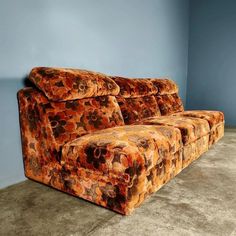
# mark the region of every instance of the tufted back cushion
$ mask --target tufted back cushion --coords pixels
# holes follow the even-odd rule
[[[124,120],[125,124],[130,125],[128,124],[133,124],[138,123],[144,119],[155,116],[160,116],[160,112],[155,98],[153,95],[157,93],[158,90],[152,83],[149,79],[132,79],[120,77],[110,77],[120,86],[120,91],[116,98],[119,104]]]
[[[158,116],[160,116],[160,112],[156,101],[154,96],[143,96],[145,97],[129,98],[117,97],[117,100],[119,104],[121,110],[125,124],[132,124],[137,123],[140,121],[149,117]]]
[[[150,79],[150,80],[154,86],[155,86],[158,91],[159,96],[160,95],[171,94],[178,93],[178,87],[176,83],[170,79],[168,78],[162,77],[164,78],[156,78]]]
[[[161,115],[171,115],[171,114],[184,111],[184,108],[181,99],[177,93],[173,93],[175,94],[171,94],[157,95],[155,96],[159,109],[160,109]]]
[[[178,94],[178,87],[175,82],[169,79],[164,78],[162,79],[149,79],[158,90],[158,92],[155,96],[159,109],[160,109],[161,115],[171,115],[171,114],[184,111],[184,109],[182,101]]]
[[[120,77],[113,76],[112,79],[119,85],[120,89],[117,99],[121,109],[125,124],[133,124],[143,120],[144,119],[150,117],[164,115],[170,115],[174,113],[180,112],[184,110],[183,104],[178,94],[178,87],[175,82],[167,78],[143,79],[131,79]]]

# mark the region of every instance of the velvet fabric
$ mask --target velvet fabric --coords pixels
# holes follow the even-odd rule
[[[47,97],[51,100],[56,101],[62,101],[78,99],[100,96],[111,95],[117,95],[119,92],[119,88],[117,84],[111,79],[107,76],[101,73],[93,72],[85,70],[74,69],[60,68],[37,67],[32,69],[29,75],[29,79],[41,90],[42,90]]]
[[[156,100],[155,96],[158,92],[158,88],[154,86],[150,79],[135,79],[113,76],[112,79],[119,85],[120,89],[120,93],[116,97],[120,107],[126,125],[134,124],[138,123],[144,119],[155,116],[160,116],[161,114],[159,107]]]
[[[82,198],[125,215],[132,213],[134,209],[138,207],[150,194],[158,190],[172,178],[182,170],[182,151],[175,153],[172,160],[162,162],[151,168],[147,175],[141,175],[132,182],[128,183],[120,179],[105,175],[103,173],[82,168],[75,169],[70,166],[63,166],[56,163],[52,163],[43,166],[43,170],[42,179],[39,179],[38,181],[75,196],[78,196]],[[168,165],[172,167],[168,173],[166,169]]]
[[[101,176],[106,177],[110,184],[110,191],[104,191],[104,184],[97,185],[97,190],[94,197],[100,194],[101,201],[106,202],[106,206],[123,213],[129,213],[136,207],[148,196],[149,192],[152,192],[159,188],[177,174],[176,171],[182,170],[182,159],[176,151],[180,149],[181,145],[181,135],[178,129],[174,129],[167,127],[134,125],[130,126],[116,127],[95,132],[87,135],[68,143],[63,146],[61,164],[68,170],[77,172],[82,168],[90,170],[95,173],[100,173]]]
[[[172,94],[156,95],[155,98],[156,100],[161,113],[161,115],[169,115],[180,112],[184,111],[184,109],[183,104],[178,94],[176,93]]]
[[[211,129],[209,140],[209,145],[208,143],[209,147],[210,147],[221,139],[224,135],[224,124],[226,123],[222,122],[218,124],[218,125]]]
[[[81,167],[92,170],[97,171],[120,178],[124,181],[129,182],[143,174],[147,175],[150,169],[152,168],[162,161],[172,159],[171,154],[174,154],[174,151],[179,149],[180,145],[181,136],[178,129],[171,129],[167,127],[163,132],[169,132],[171,138],[164,136],[162,132],[163,128],[159,132],[159,126],[134,125],[130,126],[117,127],[103,130],[92,133],[75,140],[64,145],[62,149],[62,155],[61,164],[65,165],[69,165],[74,168]]]
[[[157,94],[158,90],[155,86],[153,86],[152,82],[148,79],[128,78],[120,77],[116,76],[112,76],[111,79],[115,81],[118,85],[120,87],[120,91],[118,95],[119,96],[126,98],[135,97],[149,96],[152,95]]]
[[[178,93],[178,87],[176,83],[168,78],[152,78],[154,79],[150,79],[150,80],[154,86],[155,87],[156,87],[158,91],[158,95],[174,94]]]
[[[183,168],[187,167],[190,164],[195,160],[197,159],[204,153],[208,150],[209,134],[208,134],[206,135],[205,135],[196,140],[195,141],[188,144],[183,147],[182,167]]]
[[[114,96],[104,96],[70,101],[56,102],[49,101],[41,92],[31,88],[26,88],[28,89],[21,90],[18,95],[20,106],[20,111],[21,123],[25,124],[29,123],[29,132],[39,132],[47,138],[48,134],[50,133],[51,138],[56,145],[57,150],[64,144],[81,136],[94,131],[107,128],[124,125],[123,118],[118,104]],[[23,128],[22,132],[25,133],[26,128]],[[23,136],[28,136],[28,134]]]
[[[127,98],[121,97],[117,97],[118,102],[126,125],[133,124],[134,124],[141,121],[146,118],[155,116],[160,116],[161,114],[158,106],[154,96],[145,96],[143,97]]]
[[[143,124],[154,125],[166,125],[177,128],[181,131],[183,144],[185,145],[190,143],[209,133],[210,131],[209,125],[207,121],[202,119],[189,117],[173,116],[164,116],[160,117],[152,117],[142,121]]]
[[[224,114],[222,112],[218,111],[214,111],[198,110],[187,110],[189,111],[184,111],[173,115],[177,116],[192,117],[200,118],[208,121],[209,125],[211,129],[214,128],[223,122],[224,122]]]
[[[208,146],[210,147],[215,143],[221,138],[223,137],[224,133],[224,116],[223,112],[217,111],[197,110],[191,110],[193,111],[188,110],[190,111],[185,111],[173,114],[172,113],[173,116],[190,117],[199,118],[205,120],[209,123],[210,130],[209,135],[209,141]]]
[[[130,79],[119,77],[110,77],[103,74],[81,70],[38,67],[31,71],[29,78],[37,87],[25,88],[18,92],[23,157],[25,172],[27,177],[65,192],[82,198],[125,215],[130,213],[143,202],[146,197],[159,189],[207,150],[224,135],[224,118],[223,113],[215,111],[183,111],[183,105],[178,95],[178,87],[173,81],[156,79]]]

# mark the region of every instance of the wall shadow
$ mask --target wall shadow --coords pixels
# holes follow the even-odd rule
[[[35,85],[28,79],[28,75],[27,75],[22,78],[22,82],[24,87],[35,87]]]

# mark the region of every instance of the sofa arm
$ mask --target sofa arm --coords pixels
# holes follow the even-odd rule
[[[51,128],[47,125],[46,116],[45,117],[43,111],[39,104],[39,99],[45,99],[39,92],[31,88],[26,88],[19,91],[17,95],[18,99],[19,109],[19,114],[21,134],[23,156],[25,171],[26,176],[33,178],[39,181],[41,180],[41,173],[42,166],[52,161],[58,161],[60,158],[59,154],[60,148],[56,144],[53,137]]]

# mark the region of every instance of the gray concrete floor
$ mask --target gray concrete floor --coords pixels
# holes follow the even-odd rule
[[[55,190],[41,184],[28,180],[16,185],[0,190],[0,235],[73,235],[149,235],[236,235],[236,129],[227,129],[224,138],[199,159],[184,170],[180,174],[161,189],[146,200],[143,205],[139,208],[130,216],[122,216],[113,212],[80,199]]]

